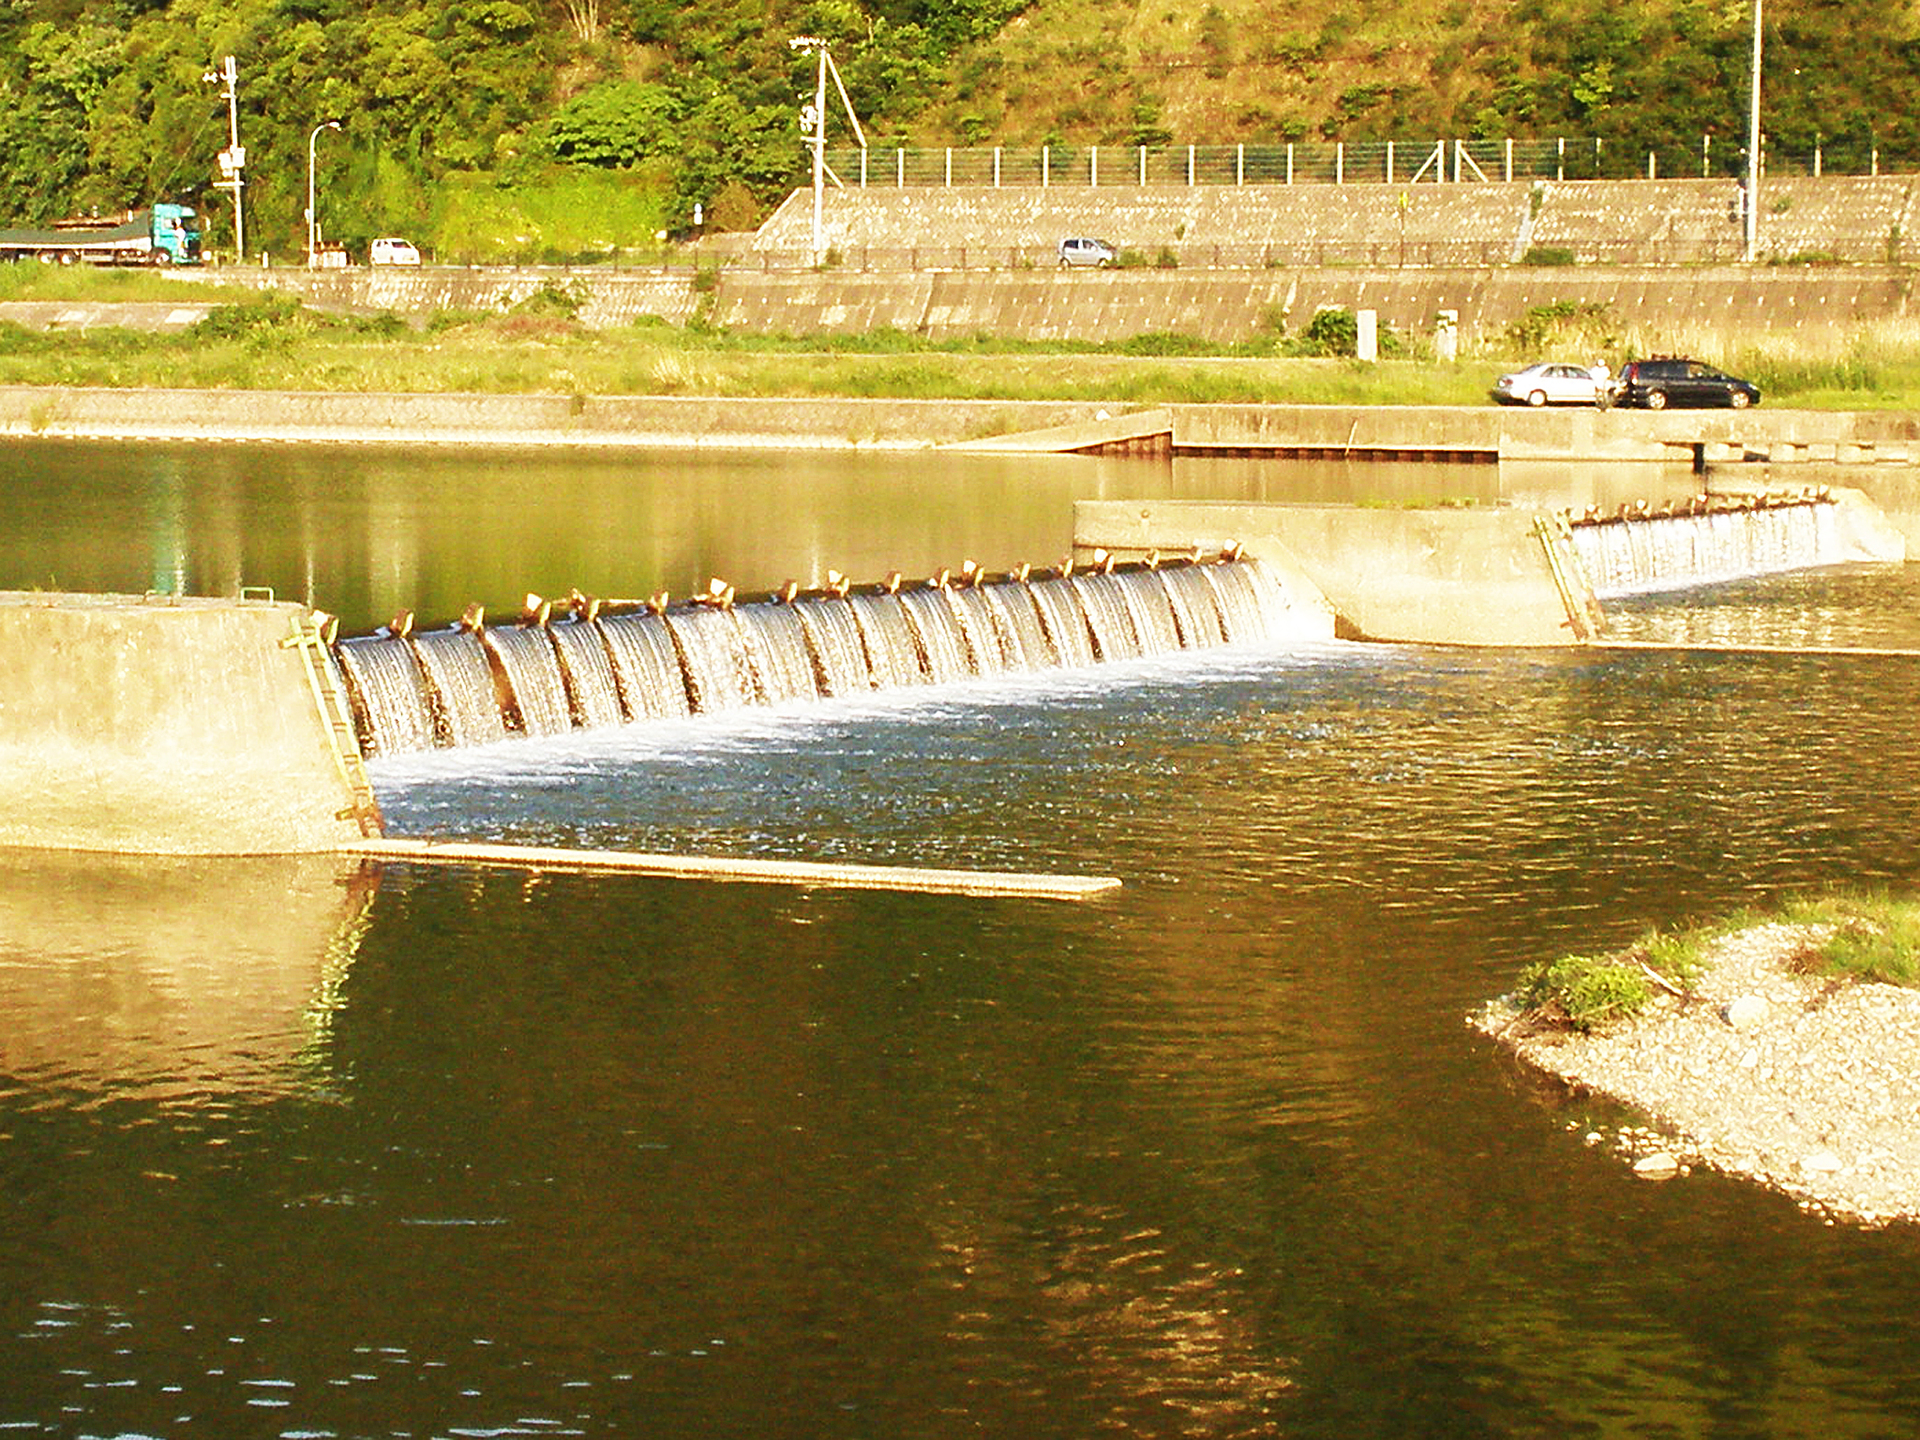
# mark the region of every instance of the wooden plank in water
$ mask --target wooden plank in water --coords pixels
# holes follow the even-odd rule
[[[631,873],[702,880],[1078,901],[1120,890],[1119,879],[1010,872],[950,870],[837,863],[684,856],[642,852],[446,842],[388,838],[345,844],[342,853],[389,860],[518,868]]]

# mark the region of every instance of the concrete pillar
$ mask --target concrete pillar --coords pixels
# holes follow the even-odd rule
[[[1367,308],[1356,311],[1356,355],[1359,360],[1370,362],[1378,359],[1377,311]]]
[[[1435,350],[1437,358],[1446,362],[1452,362],[1458,359],[1458,311],[1451,309],[1443,309],[1438,312],[1435,337]]]

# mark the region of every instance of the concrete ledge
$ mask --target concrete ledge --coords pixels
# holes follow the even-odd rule
[[[822,399],[746,399],[689,397],[209,391],[0,386],[0,436],[185,441],[262,441],[295,443],[616,448],[922,449],[1016,433],[1095,422],[1102,406],[1082,402]]]
[[[355,842],[342,847],[347,853],[385,860],[535,869],[606,871],[719,881],[781,884],[822,888],[845,888],[1065,900],[1092,898],[1121,889],[1118,879],[988,871],[980,872],[854,864],[685,856],[629,851],[589,851],[542,847],[455,843],[390,838]]]

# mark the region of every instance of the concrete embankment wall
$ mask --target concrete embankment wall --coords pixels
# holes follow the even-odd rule
[[[1430,336],[1441,310],[1455,311],[1464,343],[1498,349],[1505,331],[1537,307],[1570,303],[1602,306],[1622,345],[1644,351],[1703,349],[1724,353],[1764,336],[1826,350],[1865,330],[1902,326],[1913,319],[1910,273],[1894,266],[1701,268],[1554,267],[1206,269],[1064,272],[1052,270],[799,271],[728,269],[704,295],[686,271],[672,276],[610,269],[389,271],[228,270],[219,273],[224,282],[300,293],[324,308],[420,316],[443,310],[484,312],[505,309],[548,284],[569,288],[581,295],[581,323],[605,329],[649,316],[682,325],[700,315],[720,326],[749,333],[858,334],[884,328],[941,339],[987,334],[1033,340],[1111,341],[1152,333],[1176,333],[1222,342],[1243,341],[1279,329],[1296,334],[1320,308],[1373,309],[1388,329],[1407,337]]]
[[[843,449],[848,448],[917,449],[1094,420],[1108,407],[1082,402],[954,401],[591,396],[134,390],[0,386],[0,435],[116,439],[238,440],[435,445]]]
[[[7,776],[5,802],[0,808],[0,846],[184,854],[294,853],[327,850],[362,837],[354,791],[336,755],[300,651],[286,643],[305,607],[276,602],[0,592],[0,772]]]

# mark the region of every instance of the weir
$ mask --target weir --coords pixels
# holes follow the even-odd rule
[[[530,604],[518,623],[490,627],[470,614],[451,629],[415,634],[408,625],[335,645],[362,753],[373,756],[588,730],[661,718],[851,696],[881,690],[1140,658],[1231,644],[1331,637],[1331,615],[1318,595],[1274,567],[1231,551],[1216,558],[1150,559],[1120,567],[1096,555],[1086,566],[986,577],[970,567],[909,585],[894,575],[881,585],[736,602],[719,580],[693,600],[670,606],[663,598],[612,613],[580,596],[557,621],[546,603]]]
[[[1857,490],[1828,487],[1779,493],[1722,489],[1669,505],[1621,505],[1608,514],[1535,511],[1518,507],[1363,510],[1348,506],[1223,504],[1212,502],[1080,502],[1075,509],[1075,545],[1127,556],[1240,536],[1249,554],[1298,574],[1330,602],[1341,636],[1390,642],[1506,646],[1552,646],[1604,638],[1606,599],[1852,562],[1898,563],[1907,557],[1904,536]]]
[[[1453,644],[1552,645],[1605,640],[1607,599],[1816,566],[1905,559],[1903,536],[1859,492],[1836,488],[1789,493],[1725,492],[1579,515],[1504,507],[1391,511],[1352,507],[1123,501],[1077,505],[1074,556],[1056,569],[985,576],[976,567],[856,587],[830,571],[826,588],[740,601],[718,580],[690,601],[598,602],[577,595],[558,609],[534,596],[515,622],[488,626],[476,606],[449,628],[415,633],[410,615],[378,634],[335,642],[314,609],[264,598],[0,594],[0,753],[9,781],[0,846],[190,854],[336,852],[382,836],[382,822],[363,759],[1052,669],[1095,665],[1226,645],[1353,638]],[[408,857],[466,863],[515,863],[437,853]],[[670,857],[628,857],[636,869],[673,863]]]

